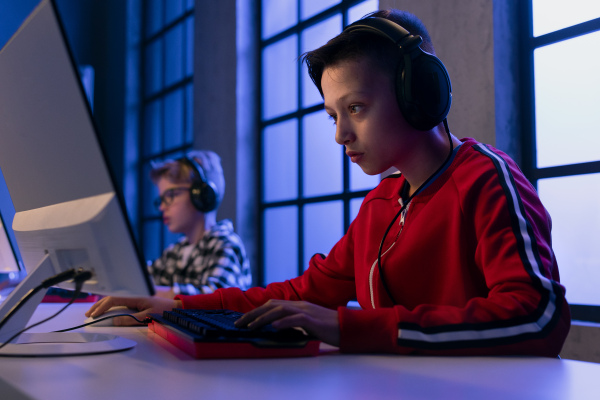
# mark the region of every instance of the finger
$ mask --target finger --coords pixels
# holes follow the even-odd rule
[[[113,307],[118,306],[123,306],[134,309],[138,309],[137,306],[137,299],[131,298],[122,298],[109,296],[99,301],[94,309],[90,309],[89,316],[94,317],[100,316]]]
[[[267,310],[259,316],[258,316],[252,321],[248,323],[248,328],[253,329],[257,329],[264,326],[268,324],[273,324],[273,327],[277,328],[276,322],[277,322],[284,318],[295,315],[302,315],[305,311],[300,307],[293,303],[284,303],[273,307]]]
[[[246,327],[253,322],[258,319],[264,314],[268,312],[275,307],[278,307],[280,304],[280,302],[275,300],[270,300],[262,305],[252,310],[247,312],[239,319],[234,323],[238,327]]]
[[[260,307],[253,310],[242,315],[239,319],[234,322],[234,325],[239,328],[247,327],[249,323],[251,323],[256,317],[260,315]]]
[[[108,301],[109,301],[109,297],[106,297],[101,299],[92,305],[88,311],[85,314],[86,317],[95,316],[100,309],[102,314],[103,313],[109,308],[104,308],[107,306],[103,305]]]
[[[300,327],[308,331],[313,330],[314,321],[309,315],[302,313],[296,313],[283,316],[271,322],[272,326],[277,329],[281,329],[294,328]]]
[[[339,346],[340,340],[339,325],[334,322],[337,321],[337,317],[329,323],[320,320],[311,315],[299,313],[297,314],[290,315],[273,322],[272,326],[277,329],[296,328],[300,328],[310,335],[324,342],[335,346]]]

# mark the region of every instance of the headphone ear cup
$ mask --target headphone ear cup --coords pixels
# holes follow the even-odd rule
[[[215,187],[212,182],[196,181],[190,186],[190,198],[192,203],[197,210],[204,213],[212,211],[217,208],[217,192]]]
[[[399,106],[403,114],[411,126],[424,131],[432,129],[445,119],[450,109],[452,96],[449,76],[445,67],[437,57],[417,49],[417,55],[413,57],[409,54],[405,55],[397,74],[396,83],[396,93]]]
[[[192,158],[188,157],[183,157],[180,161],[187,164],[192,169],[194,177],[189,190],[190,195],[190,199],[194,207],[199,211],[204,213],[212,211],[218,207],[219,201],[218,193],[216,187],[213,182],[207,180],[206,176],[202,167],[199,163]]]
[[[450,79],[446,69],[442,63],[437,57],[422,50],[419,46],[422,42],[422,38],[418,35],[413,35],[401,26],[390,20],[378,17],[367,17],[347,26],[343,31],[363,31],[378,34],[391,40],[400,49],[401,59],[397,72],[395,85],[397,101],[401,111],[408,123],[416,129],[425,131],[431,129],[444,121],[449,111],[452,97]]]

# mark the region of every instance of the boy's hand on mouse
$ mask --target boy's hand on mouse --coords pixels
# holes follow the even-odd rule
[[[100,316],[111,308],[117,306],[123,306],[140,312],[132,315],[141,320],[145,319],[147,313],[155,313],[160,314],[164,311],[170,310],[174,308],[182,308],[182,302],[179,300],[168,299],[156,297],[142,297],[136,298],[116,297],[110,296],[102,299],[95,303],[85,314],[86,317],[96,317]],[[116,317],[113,322],[116,326],[136,325],[137,323],[134,319],[125,317]]]
[[[270,300],[261,306],[244,314],[235,324],[239,327],[247,327],[251,329],[255,329],[265,325],[271,323],[274,328],[279,329],[299,327],[320,340],[331,345],[339,346],[340,338],[340,331],[337,311],[303,301]]]

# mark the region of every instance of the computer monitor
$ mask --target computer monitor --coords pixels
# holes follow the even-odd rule
[[[50,276],[71,269],[90,271],[94,277],[83,286],[83,291],[105,295],[128,296],[145,296],[154,294],[154,288],[142,257],[136,246],[122,200],[113,179],[97,134],[91,112],[53,0],[42,0],[0,52],[0,164],[15,210],[12,226],[27,275],[22,282],[0,306],[0,322],[24,294]],[[43,289],[0,329],[0,344],[25,326],[44,294]],[[63,288],[74,289],[73,282],[58,285]]]

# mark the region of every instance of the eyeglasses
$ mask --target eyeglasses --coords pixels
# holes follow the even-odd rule
[[[184,192],[189,190],[189,187],[177,187],[171,188],[166,190],[163,194],[157,197],[154,201],[154,206],[158,209],[160,209],[160,206],[164,203],[165,206],[169,206],[173,202],[175,197]]]

